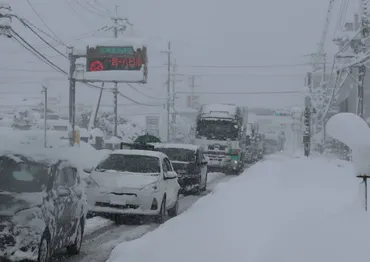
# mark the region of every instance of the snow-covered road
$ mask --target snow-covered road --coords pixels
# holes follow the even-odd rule
[[[80,253],[76,256],[69,257],[65,254],[64,250],[55,256],[52,261],[79,262],[100,262],[105,261],[108,259],[112,249],[120,243],[133,240],[139,238],[149,232],[156,229],[159,225],[154,223],[134,225],[117,225],[106,219],[98,217],[94,217],[88,221],[86,228],[86,236]],[[180,214],[188,209],[193,204],[202,197],[210,193],[218,184],[226,182],[236,176],[227,176],[221,173],[210,173],[208,176],[208,191],[198,196],[181,196],[179,210]]]

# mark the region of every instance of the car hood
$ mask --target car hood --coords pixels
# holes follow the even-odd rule
[[[110,171],[108,170],[104,172],[99,172],[95,171],[91,174],[91,178],[101,187],[112,188],[126,188],[139,189],[144,187],[149,184],[153,183],[159,180],[159,173],[150,173],[146,174],[138,173],[124,172]]]
[[[0,215],[8,216],[12,216],[13,215],[21,210],[28,209],[37,206],[41,205],[43,202],[43,198],[42,193],[16,193],[4,192],[0,192]]]

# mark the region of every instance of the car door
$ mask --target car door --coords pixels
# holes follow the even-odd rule
[[[201,183],[202,187],[204,187],[206,186],[207,178],[207,166],[205,157],[202,149],[197,150],[199,151],[200,166],[201,178]]]
[[[164,180],[166,181],[167,201],[168,207],[172,207],[175,203],[177,198],[178,187],[178,183],[177,179],[167,179],[169,180]],[[173,169],[169,159],[167,157],[163,159],[163,163],[167,172],[175,172]]]
[[[70,200],[68,208],[70,210],[69,225],[69,231],[68,233],[69,237],[73,236],[76,231],[79,224],[79,220],[81,212],[81,203],[82,191],[80,187],[79,186],[77,179],[77,169],[73,167],[65,167],[65,170],[67,174],[68,180],[68,188],[71,192],[70,196]],[[68,219],[68,217],[65,218]]]
[[[70,215],[71,209],[70,204],[72,200],[71,197],[71,192],[68,186],[68,173],[67,166],[63,163],[59,167],[56,175],[54,180],[53,189],[55,193],[53,197],[54,206],[55,210],[55,232],[54,247],[58,248],[62,247],[65,243],[66,238],[66,234],[69,230],[68,229],[70,226]]]

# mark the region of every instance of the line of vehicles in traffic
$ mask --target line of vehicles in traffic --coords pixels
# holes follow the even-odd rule
[[[71,162],[60,158],[51,159],[50,155],[45,156],[25,153],[4,153],[0,155],[0,261],[17,261],[26,260],[47,262],[55,252],[66,246],[69,254],[78,254],[81,248],[87,215],[100,215],[112,217],[117,223],[121,223],[124,216],[142,216],[151,218],[158,223],[163,223],[167,216],[174,217],[179,213],[179,194],[191,194],[198,195],[207,190],[207,178],[210,171],[220,171],[229,174],[238,174],[242,172],[246,164],[262,159],[263,149],[260,145],[262,139],[258,132],[258,128],[252,123],[248,125],[246,109],[227,104],[207,105],[202,107],[197,118],[196,129],[197,133],[195,144],[143,143],[121,144],[121,149],[112,151],[94,167],[83,169],[89,175],[85,178]]]

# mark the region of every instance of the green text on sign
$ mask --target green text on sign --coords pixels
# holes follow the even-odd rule
[[[134,54],[134,50],[133,47],[99,47],[99,53],[102,54],[117,54],[128,55],[132,55]]]

